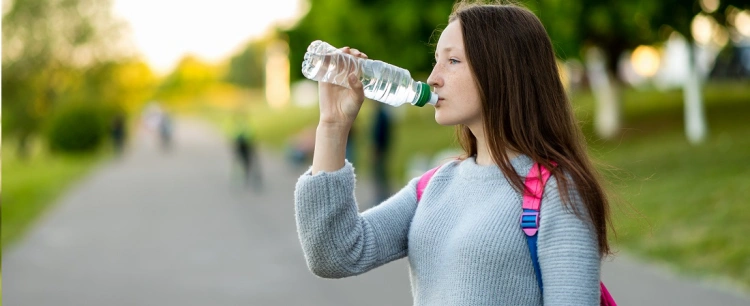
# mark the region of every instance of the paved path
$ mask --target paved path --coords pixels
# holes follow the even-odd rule
[[[106,163],[99,171],[79,183],[54,206],[22,241],[5,252],[3,259],[3,301],[6,306],[169,305],[411,305],[406,261],[402,259],[361,276],[342,280],[324,280],[311,275],[307,269],[298,243],[294,221],[293,187],[301,170],[288,167],[277,156],[262,155],[262,167],[265,180],[262,194],[241,188],[233,178],[228,145],[206,125],[195,121],[180,121],[176,127],[176,143],[172,151],[163,152],[146,138],[140,138],[124,158]],[[678,280],[656,269],[633,263],[626,258],[618,258],[615,262],[605,264],[604,280],[621,305],[750,305],[750,299],[687,281]],[[357,197],[367,199],[368,186],[360,186]]]

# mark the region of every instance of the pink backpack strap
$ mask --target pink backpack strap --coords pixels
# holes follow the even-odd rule
[[[521,227],[527,236],[534,236],[538,230],[539,224],[539,218],[540,206],[545,184],[551,175],[549,169],[537,163],[534,163],[525,180],[525,190],[523,194],[523,203],[522,205],[523,211],[521,219]]]
[[[421,176],[419,181],[418,181],[416,190],[417,194],[417,199],[418,203],[420,201],[425,188],[429,182],[429,181],[434,174],[441,166],[438,166],[426,172]]]

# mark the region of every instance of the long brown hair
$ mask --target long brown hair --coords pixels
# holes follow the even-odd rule
[[[555,56],[549,36],[539,19],[528,9],[514,4],[492,5],[481,5],[460,1],[455,6],[448,22],[461,22],[464,43],[469,63],[480,92],[482,102],[483,122],[488,147],[493,160],[517,190],[524,190],[524,179],[512,169],[507,153],[508,149],[524,154],[551,170],[552,175],[556,177],[564,205],[582,219],[591,222],[597,235],[599,251],[602,257],[611,253],[607,237],[607,227],[610,222],[609,203],[600,178],[587,153],[585,141],[580,128],[577,124],[571,106],[561,82]],[[477,154],[477,140],[466,125],[458,125],[457,130],[459,141],[468,157]],[[586,210],[587,219],[572,202],[568,188],[573,187],[577,190]]]

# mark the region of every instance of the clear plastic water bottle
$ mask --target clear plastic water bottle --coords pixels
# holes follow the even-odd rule
[[[408,70],[380,61],[360,58],[344,53],[327,43],[316,39],[309,45],[302,64],[302,73],[306,78],[317,81],[331,83],[349,88],[347,78],[350,73],[354,72],[363,84],[364,95],[368,98],[394,106],[399,106],[406,103],[422,107],[426,104],[435,105],[438,99],[438,95],[431,91],[429,85],[412,79]]]

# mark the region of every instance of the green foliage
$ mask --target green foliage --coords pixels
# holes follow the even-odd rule
[[[424,79],[431,69],[434,50],[432,46],[438,38],[432,34],[439,25],[445,26],[453,4],[452,0],[374,1],[323,0],[312,0],[310,10],[295,28],[285,33],[289,40],[290,51],[291,75],[293,81],[303,77],[299,68],[303,60],[304,53],[311,42],[318,39],[326,41],[337,47],[351,46],[367,53],[370,58],[385,61],[411,71],[413,76]]]
[[[161,100],[172,100],[187,99],[201,95],[218,82],[220,78],[220,72],[218,68],[193,56],[185,56],[178,64],[176,68],[168,75],[164,79],[156,90],[155,97]]]
[[[68,100],[81,98],[89,88],[83,85],[93,79],[88,73],[90,69],[98,66],[102,63],[118,60],[128,55],[121,44],[120,25],[112,13],[110,1],[87,0],[16,0],[9,3],[2,19],[2,107],[6,117],[14,118],[7,123],[3,120],[4,133],[18,135],[18,141],[22,144],[43,125],[42,122],[52,109]],[[106,83],[113,79],[106,77],[106,72],[97,82]],[[110,92],[107,87],[95,85],[99,90]],[[21,145],[18,153],[25,151],[25,147]]]
[[[253,88],[260,88],[264,86],[264,77],[265,47],[262,42],[255,42],[247,45],[245,49],[231,58],[229,65],[229,70],[225,78],[228,82],[242,87]]]
[[[46,66],[64,63],[74,64],[80,67],[87,66],[98,61],[111,59],[122,55],[124,51],[119,44],[121,37],[118,33],[122,26],[112,14],[111,1],[89,0],[16,0],[11,2],[8,10],[2,18],[3,46],[3,63],[13,63],[31,68],[37,66]],[[38,73],[36,71],[26,70],[28,74]],[[96,54],[90,54],[93,49],[97,50]]]
[[[317,39],[326,41],[337,47],[349,46],[366,52],[370,58],[382,60],[410,70],[418,78],[425,77],[431,69],[433,46],[440,29],[445,26],[454,2],[450,0],[431,1],[425,0],[403,1],[380,0],[360,1],[336,0],[310,0],[311,10],[294,28],[284,33],[289,37],[292,80],[303,78],[298,67],[309,43]],[[522,0],[518,1],[473,1],[496,3],[516,2],[531,9],[540,19],[549,33],[557,54],[562,59],[583,57],[582,49],[590,45],[597,45],[606,52],[610,71],[615,71],[620,54],[641,44],[655,44],[667,38],[662,35],[665,29],[672,29],[690,38],[690,25],[692,18],[702,10],[696,0],[669,0],[663,1],[641,0],[582,0],[574,1],[552,0]],[[735,0],[720,1],[720,7],[711,15],[724,25],[726,8],[731,5],[741,9],[748,7],[747,1]]]
[[[701,7],[699,1],[689,0],[665,0],[661,1],[645,2],[655,7],[652,14],[646,16],[651,17],[651,31],[658,31],[661,26],[666,25],[685,36],[687,39],[692,40],[691,29],[691,23],[694,17],[701,12]],[[713,17],[722,25],[730,24],[726,19],[727,8],[731,6],[741,9],[750,9],[750,4],[745,0],[721,0],[716,11],[709,14]]]
[[[57,151],[67,153],[89,153],[95,151],[106,137],[107,129],[111,116],[106,110],[99,106],[89,103],[72,103],[61,108],[54,113],[49,122],[47,138],[49,143],[49,148],[53,151]]]
[[[152,95],[156,87],[156,77],[145,62],[131,60],[111,61],[99,63],[87,70],[81,75],[76,76],[80,85],[60,98],[61,104],[70,101],[98,101],[110,108],[132,112],[138,110],[143,103]]]

